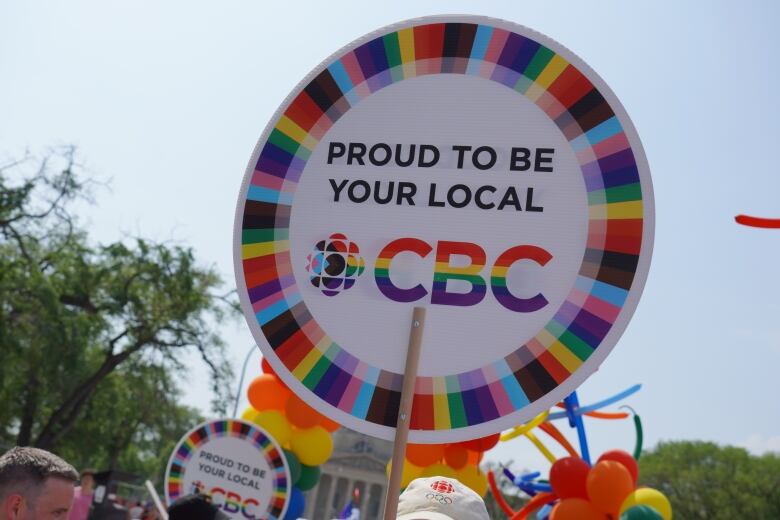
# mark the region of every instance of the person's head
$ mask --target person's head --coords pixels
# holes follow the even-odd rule
[[[478,494],[455,479],[444,477],[415,478],[406,488],[399,498],[397,513],[397,520],[490,520],[483,500]]]
[[[168,514],[169,520],[226,520],[230,518],[216,506],[212,504],[210,498],[204,495],[196,494],[192,495],[187,495],[174,501],[168,509]]]
[[[72,503],[74,486],[79,475],[72,466],[59,457],[44,450],[28,447],[15,447],[0,456],[0,520],[47,520],[66,519]]]
[[[89,493],[93,491],[95,486],[95,478],[96,470],[89,468],[83,469],[80,473],[80,484],[82,493]]]

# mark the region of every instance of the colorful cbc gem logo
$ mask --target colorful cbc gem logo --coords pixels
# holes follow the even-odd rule
[[[322,240],[317,243],[312,253],[308,255],[306,269],[309,274],[312,285],[321,290],[326,296],[334,296],[353,286],[358,276],[362,274],[365,269],[365,261],[360,255],[358,245],[348,239],[344,234],[334,233],[329,236],[327,240]]]

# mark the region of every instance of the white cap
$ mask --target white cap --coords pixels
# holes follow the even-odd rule
[[[415,478],[400,496],[397,513],[397,520],[490,520],[483,499],[475,492],[455,479],[444,477]]]

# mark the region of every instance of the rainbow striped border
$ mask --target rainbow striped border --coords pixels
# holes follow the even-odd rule
[[[192,456],[199,447],[212,440],[225,437],[231,437],[251,442],[263,455],[270,467],[272,472],[274,489],[268,509],[268,520],[279,520],[285,512],[290,492],[289,473],[281,448],[262,430],[256,426],[243,421],[231,419],[222,419],[204,423],[195,427],[180,440],[172,454],[167,467],[165,484],[167,503],[169,504],[186,493],[182,488],[183,480],[186,467]]]
[[[399,404],[403,376],[365,363],[334,343],[311,316],[294,280],[288,246],[290,215],[297,183],[313,150],[335,122],[359,101],[393,83],[426,74],[464,74],[482,77],[517,91],[545,112],[570,142],[582,170],[589,209],[587,248],[574,286],[552,320],[534,337],[507,356],[472,371],[439,377],[418,377],[411,424],[413,442],[441,442],[434,433],[462,429],[462,439],[489,433],[529,418],[566,395],[594,371],[616,343],[635,308],[649,268],[653,226],[652,189],[643,149],[627,116],[612,92],[581,60],[555,42],[512,23],[477,17],[439,17],[402,23],[380,31],[346,48],[310,75],[277,112],[256,149],[243,186],[236,215],[236,269],[240,296],[253,334],[277,369],[288,384],[318,396],[309,403],[354,428],[390,439]]]

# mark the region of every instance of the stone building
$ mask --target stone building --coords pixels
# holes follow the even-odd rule
[[[387,486],[386,465],[392,456],[392,443],[364,435],[344,428],[333,432],[334,450],[330,460],[321,466],[322,475],[318,485],[306,493],[306,507],[303,517],[310,520],[329,520],[338,517],[352,495],[354,489],[358,489],[360,498],[359,506],[362,520],[375,520],[381,518]]]

